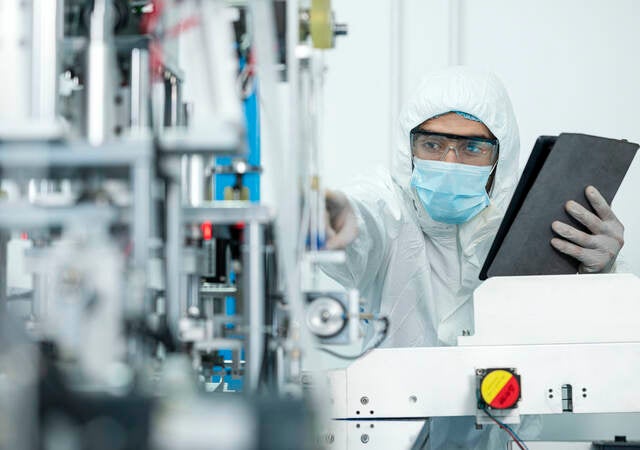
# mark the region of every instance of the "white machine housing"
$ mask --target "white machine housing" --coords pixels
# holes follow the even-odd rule
[[[478,412],[475,369],[503,367],[515,368],[521,377],[522,397],[514,414],[503,416],[504,421],[514,423],[524,414],[558,414],[563,412],[562,386],[572,385],[572,413],[609,413],[640,412],[640,380],[636,375],[640,369],[640,279],[631,274],[549,276],[497,277],[488,280],[474,292],[475,335],[458,337],[458,347],[442,347],[376,349],[344,369],[327,372],[327,379],[333,418],[354,421],[376,420],[376,428],[379,419],[412,419],[447,416],[476,416]],[[374,445],[374,430],[367,423],[368,439]]]

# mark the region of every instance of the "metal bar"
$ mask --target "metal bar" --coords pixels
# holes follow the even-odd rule
[[[181,194],[181,201],[183,205],[189,205],[189,171],[190,167],[189,162],[189,157],[186,155],[182,155],[180,158],[180,172]]]
[[[171,99],[172,97],[171,106],[171,119],[172,125],[177,126],[184,126],[183,117],[182,86],[178,78],[172,75],[169,80],[171,88]]]
[[[189,177],[188,181],[189,185],[189,205],[194,206],[198,206],[204,202],[205,196],[205,169],[203,156],[199,155],[189,156]]]
[[[150,107],[149,103],[150,93],[150,81],[149,54],[147,50],[134,48],[131,53],[131,70],[130,83],[131,89],[130,94],[131,98],[130,103],[131,126],[132,131],[144,132],[150,129]]]
[[[41,321],[46,317],[47,311],[47,279],[45,274],[41,273],[37,273],[33,275],[33,291],[31,312],[36,321]]]
[[[165,88],[164,127],[176,127],[180,125],[179,116],[181,102],[179,86],[177,78],[166,72],[164,83]]]
[[[141,158],[146,159],[150,158],[151,152],[151,142],[145,139],[132,139],[104,145],[98,149],[78,142],[61,145],[57,144],[50,145],[37,143],[19,144],[0,143],[0,166],[6,168],[37,168],[58,166],[67,167],[108,167],[126,166],[134,164]]]
[[[10,239],[10,235],[5,231],[0,231],[0,316],[1,318],[6,310],[7,302],[7,245]]]
[[[197,308],[198,311],[202,314],[203,312],[200,306],[200,276],[197,274],[186,274],[186,282],[187,286],[186,293],[187,297],[186,306],[186,310],[189,311],[193,308]]]
[[[33,37],[32,42],[32,85],[31,114],[33,118],[42,121],[55,122],[57,117],[57,98],[59,70],[60,64],[58,46],[62,37],[64,4],[62,0],[34,0],[32,4]]]
[[[181,188],[179,183],[171,181],[167,188],[166,208],[167,240],[165,249],[166,253],[166,295],[167,325],[177,339],[179,322],[184,312],[181,307],[181,292],[180,288],[181,282],[181,254],[183,239],[183,232],[181,202]]]
[[[245,377],[248,394],[257,391],[264,350],[265,335],[264,337],[265,306],[264,291],[263,230],[258,222],[252,221],[245,230],[245,243],[243,249],[243,296],[245,303],[248,307],[248,315],[249,327],[248,331]]]
[[[273,218],[273,213],[271,209],[263,205],[237,201],[216,202],[204,203],[197,207],[186,207],[182,209],[184,223],[192,223],[209,221],[215,224],[233,224],[241,222],[269,223]]]
[[[150,162],[141,161],[133,167],[131,176],[133,181],[134,207],[133,226],[133,257],[135,266],[139,269],[146,271],[146,266],[149,254],[150,219],[151,217],[151,171]]]
[[[32,62],[32,46],[24,45],[27,37],[32,36],[31,3],[15,0],[0,2],[0,59],[6,64],[10,64],[11,70],[0,70],[0,86],[10,86],[10,89],[3,89],[3,94],[0,98],[0,123],[4,124],[8,123],[10,128],[14,127],[18,123],[26,122],[30,116],[32,90],[30,81],[32,72],[31,66]]]
[[[107,206],[79,205],[75,205],[71,207],[49,208],[38,207],[26,204],[13,205],[9,203],[0,205],[0,228],[5,229],[30,228],[37,228],[51,226],[76,224],[80,223],[84,224],[97,223],[113,223],[119,221],[121,217],[120,211],[116,208]]]
[[[232,156],[243,155],[246,149],[242,140],[242,135],[235,130],[229,128],[228,125],[220,121],[212,120],[206,139],[190,136],[188,131],[182,127],[175,129],[168,128],[162,131],[158,144],[161,153],[167,155],[201,154],[206,155]]]
[[[112,43],[112,6],[110,1],[104,0],[95,0],[90,19],[90,36],[86,59],[87,82],[86,87],[86,135],[90,145],[99,146],[109,138],[113,132],[114,109],[113,84],[112,70],[115,66],[115,55]]]
[[[149,267],[152,201],[151,194],[152,170],[150,161],[139,160],[137,164],[131,169],[131,176],[133,191],[132,229],[133,245],[133,269],[136,282],[132,284],[130,302],[126,306],[127,311],[134,315],[142,314],[148,312],[147,300],[147,282],[149,275]]]
[[[206,181],[204,161],[202,155],[192,155],[190,156],[184,155],[181,160],[182,172],[181,176],[182,184],[183,204],[193,207],[197,207],[205,201]]]

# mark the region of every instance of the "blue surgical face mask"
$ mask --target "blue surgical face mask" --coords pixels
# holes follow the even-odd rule
[[[411,184],[415,189],[422,204],[427,212],[434,220],[450,224],[459,224],[469,221],[489,205],[490,201],[485,188],[494,166],[476,166],[464,164],[413,158],[414,167],[411,180]]]

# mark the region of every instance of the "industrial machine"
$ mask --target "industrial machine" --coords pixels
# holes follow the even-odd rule
[[[215,449],[428,448],[429,417],[474,416],[478,426],[506,426],[526,415],[640,411],[640,387],[634,374],[640,361],[639,280],[632,275],[491,279],[475,293],[475,332],[461,337],[456,348],[370,349],[353,355],[324,347],[353,345],[359,338],[361,319],[378,323],[374,348],[384,340],[388,320],[364,309],[358,291],[323,288],[316,278],[322,264],[345,262],[344,253],[325,250],[324,189],[321,169],[324,55],[348,29],[336,20],[328,0],[0,0],[0,87],[0,366],[0,449]],[[356,360],[349,367],[318,376],[303,372],[303,359],[318,346],[340,358]],[[610,443],[575,444],[586,448],[615,448]],[[274,195],[272,204],[261,200],[267,187]],[[625,370],[602,371],[625,360]],[[612,395],[611,386],[624,386],[624,395]],[[271,172],[270,186],[262,175]]]
[[[0,165],[2,197],[0,201],[0,403],[0,448],[178,449],[322,448],[313,438],[315,399],[304,387],[300,364],[308,349],[324,343],[347,344],[357,338],[359,313],[358,292],[326,292],[301,284],[301,268],[341,259],[340,253],[324,251],[324,213],[318,120],[324,67],[322,52],[335,46],[335,37],[346,34],[346,26],[335,22],[330,1],[137,0],[0,0],[0,59],[12,69],[0,73]],[[277,201],[270,206],[260,201],[261,173],[269,170],[287,175],[273,178]],[[262,144],[273,154],[274,166],[264,166],[260,154]]]
[[[321,384],[330,394],[333,419],[324,431],[337,448],[405,448],[410,449],[429,448],[429,418],[473,416],[477,427],[497,426],[512,434],[511,425],[530,415],[579,415],[593,413],[640,413],[640,385],[634,375],[640,362],[640,279],[632,274],[497,277],[487,280],[474,293],[475,331],[458,337],[458,345],[454,347],[376,349],[344,369],[329,372]],[[623,436],[602,436],[603,442],[521,442],[515,435],[510,448],[561,449],[638,448],[638,443],[626,442]],[[393,370],[393,383],[389,381],[389,370]]]

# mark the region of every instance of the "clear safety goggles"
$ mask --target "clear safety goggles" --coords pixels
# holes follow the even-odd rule
[[[479,166],[490,165],[494,163],[497,158],[499,146],[498,139],[489,139],[477,137],[469,137],[440,133],[426,131],[415,127],[410,133],[410,139],[412,152],[414,156],[420,159],[431,160],[444,160],[448,152],[453,150],[459,163]]]

